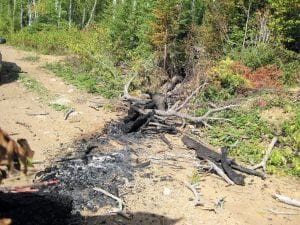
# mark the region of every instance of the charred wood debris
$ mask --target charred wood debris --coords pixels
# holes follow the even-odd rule
[[[129,103],[128,115],[124,120],[123,131],[126,133],[136,132],[138,131],[146,133],[157,133],[164,132],[173,134],[181,131],[177,127],[183,128],[187,122],[188,123],[210,127],[209,121],[224,120],[229,120],[225,118],[216,117],[212,114],[225,110],[237,107],[237,105],[227,105],[210,109],[203,115],[197,117],[180,111],[189,103],[189,101],[206,86],[206,82],[201,83],[184,101],[177,101],[172,105],[167,104],[168,102],[172,102],[172,91],[180,80],[175,78],[174,78],[165,84],[162,89],[165,90],[164,94],[159,93],[151,94],[145,99],[139,99],[130,95],[128,90],[131,84],[137,75],[134,75],[124,87],[123,100]],[[228,149],[227,145],[221,148],[221,154],[206,145],[191,138],[187,135],[183,135],[182,141],[188,149],[192,149],[196,151],[197,158],[206,162],[206,165],[199,165],[199,168],[205,170],[213,171],[225,179],[230,184],[245,185],[245,175],[235,172],[236,171],[246,174],[257,176],[265,180],[265,174],[239,165],[234,159],[228,158],[227,153]]]
[[[196,124],[210,127],[210,121],[221,120],[228,120],[224,118],[215,117],[214,113],[233,108],[238,105],[227,105],[210,109],[203,115],[198,117],[190,115],[182,111],[193,97],[199,93],[206,85],[205,81],[189,95],[186,99],[179,101],[172,100],[172,92],[180,79],[173,79],[163,87],[165,94],[150,94],[145,98],[141,99],[131,96],[128,90],[131,84],[137,75],[134,75],[124,87],[124,93],[121,99],[127,104],[128,110],[128,115],[120,121],[108,124],[101,134],[96,134],[88,140],[82,139],[75,146],[76,151],[74,157],[63,157],[55,162],[50,166],[36,174],[35,182],[39,184],[24,188],[0,189],[0,192],[27,192],[28,188],[32,191],[42,191],[42,193],[57,194],[66,196],[72,199],[73,205],[72,212],[77,213],[84,209],[96,211],[99,206],[103,206],[109,204],[116,207],[110,212],[128,218],[129,216],[120,197],[119,189],[126,192],[135,170],[144,168],[150,164],[147,162],[140,166],[134,166],[130,160],[130,155],[133,151],[126,143],[130,140],[139,140],[152,135],[156,135],[172,149],[172,144],[161,133],[167,133],[171,134],[184,133],[182,139],[183,144],[189,149],[195,150],[197,159],[200,159],[198,167],[200,170],[213,172],[224,178],[224,180],[230,184],[245,185],[245,174],[253,175],[265,179],[265,174],[252,169],[247,168],[238,164],[235,160],[228,157],[227,154],[228,147],[222,147],[220,153],[203,143],[196,140],[182,131],[186,123]],[[94,149],[106,144],[112,139],[124,143],[123,148],[109,153],[103,153]],[[195,195],[195,205],[201,205],[200,199],[195,186],[189,184],[185,184]],[[167,104],[170,102],[176,102],[173,104]]]

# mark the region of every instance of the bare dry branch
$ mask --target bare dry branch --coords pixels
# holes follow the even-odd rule
[[[101,188],[96,188],[98,187],[92,189],[99,192],[100,192],[105,195],[117,201],[118,203],[118,208],[113,208],[113,209],[110,213],[118,214],[126,218],[130,218],[129,214],[124,211],[123,209],[123,205],[125,205],[122,199],[121,199],[105,190]]]
[[[300,215],[300,213],[294,212],[289,212],[277,211],[272,209],[268,209],[266,210],[272,213],[272,214],[279,215],[279,214],[284,215]]]
[[[233,185],[234,185],[234,182],[228,178],[228,177],[221,168],[219,168],[216,164],[211,161],[207,160],[209,166],[211,166],[215,172],[225,180],[228,184]]]
[[[272,195],[273,198],[289,205],[296,206],[296,207],[300,207],[300,201],[295,199],[292,199],[288,197],[276,194]]]
[[[198,185],[199,184],[194,184],[192,185],[187,182],[185,182],[184,185],[192,191],[194,195],[194,199],[193,204],[195,206],[203,206],[203,203],[201,203],[199,192],[196,189],[196,188]]]
[[[251,169],[256,170],[254,169],[262,168],[265,173],[266,170],[266,166],[267,162],[270,157],[272,150],[278,139],[277,137],[273,137],[272,141],[271,142],[268,147],[266,154],[263,159],[262,162],[261,162],[258,164],[252,167],[254,168]]]
[[[207,85],[207,83],[205,83],[201,85],[192,92],[190,96],[188,96],[182,104],[174,109],[175,111],[179,111],[191,100],[193,96],[199,93],[199,91]]]

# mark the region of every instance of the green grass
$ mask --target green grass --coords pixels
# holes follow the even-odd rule
[[[45,100],[51,98],[50,95],[49,91],[40,83],[34,79],[28,77],[21,74],[20,73],[18,80],[29,90],[33,92],[38,95],[38,96],[41,100]]]
[[[19,75],[18,81],[19,80],[21,84],[25,86],[25,88],[34,93],[38,96],[40,101],[46,103],[48,103],[48,106],[49,106],[56,111],[60,111],[65,112],[71,109],[69,106],[55,103],[49,103],[55,99],[53,95],[52,96],[48,89],[44,87],[41,83],[36,80],[23,75]]]
[[[40,59],[41,58],[37,55],[28,55],[30,56],[23,57],[22,60],[32,62],[38,62]]]
[[[79,61],[77,65],[73,64],[69,63],[57,63],[47,64],[43,67],[53,72],[57,76],[62,78],[69,83],[70,83],[83,90],[85,90],[90,93],[99,94],[107,98],[115,97],[121,94],[123,85],[122,81],[120,76],[115,76],[108,71],[107,71],[102,68],[94,68],[91,70],[84,65],[80,65]]]

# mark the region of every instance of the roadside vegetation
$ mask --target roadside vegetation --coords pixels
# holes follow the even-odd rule
[[[63,104],[55,102],[55,97],[51,95],[51,94],[47,88],[42,85],[44,84],[42,84],[36,80],[24,75],[19,75],[18,78],[19,81],[26,89],[31,91],[35,93],[39,96],[39,99],[38,100],[47,104],[54,110],[56,111],[60,111],[65,112],[65,113],[71,109],[70,106]]]
[[[158,92],[161,84],[177,76],[180,77],[182,87],[179,93],[187,96],[203,82],[208,83],[196,97],[188,109],[196,115],[200,115],[213,105],[224,105],[237,102],[240,107],[218,114],[229,120],[215,122],[209,127],[198,127],[201,137],[205,137],[213,146],[229,145],[231,155],[246,163],[255,164],[261,160],[269,143],[275,134],[280,138],[275,146],[267,167],[269,173],[300,175],[300,106],[299,102],[300,80],[299,32],[300,28],[299,0],[266,0],[262,1],[242,0],[222,0],[218,1],[200,0],[163,0],[105,1],[53,0],[30,1],[17,0],[17,1],[1,1],[0,6],[0,34],[7,37],[8,43],[44,54],[64,54],[69,55],[67,62],[44,65],[60,77],[82,89],[110,98],[121,96],[124,85],[132,75],[138,74],[131,91]],[[39,58],[31,57],[26,60],[35,61]]]

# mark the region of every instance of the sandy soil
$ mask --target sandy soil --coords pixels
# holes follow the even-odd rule
[[[136,146],[136,159],[141,162],[150,160],[151,164],[135,174],[135,180],[131,183],[133,187],[131,192],[121,191],[121,197],[125,200],[128,210],[136,214],[142,212],[156,216],[161,215],[163,219],[158,222],[142,219],[132,221],[120,218],[117,222],[105,223],[109,224],[165,224],[188,225],[211,224],[264,224],[268,225],[287,224],[299,224],[300,218],[300,210],[276,201],[272,198],[272,194],[279,193],[293,198],[300,199],[300,184],[299,179],[288,177],[283,177],[268,176],[266,180],[248,176],[246,180],[246,186],[226,186],[225,182],[213,175],[201,174],[198,190],[201,194],[201,200],[205,206],[192,206],[193,193],[183,184],[191,181],[196,170],[194,166],[197,161],[194,152],[185,149],[180,140],[180,136],[174,136],[166,135],[173,145],[173,150],[169,149],[165,143],[158,139],[146,140],[142,145]],[[37,80],[60,102],[64,102],[70,107],[75,108],[75,113],[71,114],[69,119],[65,121],[63,112],[59,112],[48,106],[49,102],[40,101],[35,93],[29,91],[17,80],[6,82],[0,86],[0,126],[16,139],[23,137],[27,138],[32,147],[36,152],[35,159],[45,163],[36,167],[29,172],[33,174],[58,154],[63,154],[62,149],[66,149],[74,140],[92,132],[101,130],[106,122],[117,118],[117,112],[109,113],[101,108],[97,111],[89,107],[92,101],[106,102],[104,99],[87,94],[64,82],[49,72],[40,68],[43,64],[63,59],[63,57],[41,55],[37,62],[29,62],[23,59],[35,53],[21,51],[9,46],[0,46],[4,61],[16,63],[24,71],[24,75]],[[11,178],[6,180],[2,186],[18,185],[31,182],[32,176],[22,177],[17,180]],[[299,215],[272,214],[269,210],[284,212],[293,212]],[[224,197],[224,207],[214,207],[215,202]],[[107,207],[99,210],[98,215],[107,214]],[[89,212],[83,212],[87,216],[95,216]],[[89,224],[99,224],[97,220]],[[4,79],[8,80],[7,75],[4,74]]]

